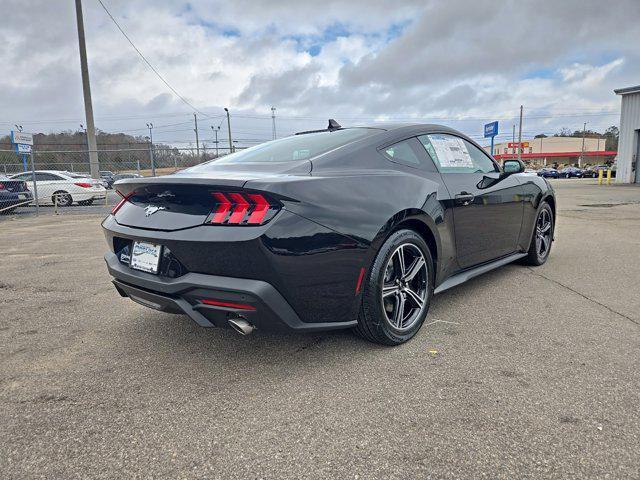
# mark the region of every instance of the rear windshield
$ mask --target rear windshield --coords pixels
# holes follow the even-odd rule
[[[292,136],[268,142],[224,156],[219,160],[210,161],[186,170],[187,171],[205,171],[213,162],[217,165],[226,164],[277,162],[289,162],[309,159],[316,156],[378,132],[380,130],[367,128],[350,128],[341,130],[318,132]]]

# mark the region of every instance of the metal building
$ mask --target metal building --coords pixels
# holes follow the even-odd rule
[[[640,85],[614,90],[616,94],[621,95],[622,99],[621,117],[619,131],[619,139],[617,165],[616,181],[620,183],[640,183],[640,168],[638,168],[638,161],[640,158]]]

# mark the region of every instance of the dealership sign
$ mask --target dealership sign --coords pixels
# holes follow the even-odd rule
[[[11,139],[12,143],[16,145],[16,152],[20,154],[30,154],[33,144],[33,136],[31,133],[27,133],[18,131],[11,131]]]
[[[494,140],[498,133],[498,120],[484,125],[484,138],[491,138],[491,155],[494,155]]]
[[[487,138],[491,138],[495,137],[498,133],[498,121],[493,121],[495,122],[489,123],[484,125],[484,137]]]
[[[15,144],[16,152],[22,155],[22,159],[24,171],[27,171],[27,154],[31,154],[33,143],[33,136],[31,133],[27,133],[19,131],[11,131],[11,142]]]
[[[11,133],[11,139],[12,143],[17,144],[29,145],[32,146],[33,144],[33,134],[29,133],[13,131]]]

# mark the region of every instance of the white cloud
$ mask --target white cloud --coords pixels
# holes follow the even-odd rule
[[[269,114],[269,106],[276,105],[282,132],[319,126],[331,115],[345,123],[363,123],[374,118],[439,120],[470,133],[477,131],[484,119],[501,118],[509,125],[523,103],[529,116],[525,130],[552,129],[581,123],[584,119],[567,113],[589,113],[594,128],[598,122],[604,127],[617,121],[616,115],[595,117],[597,110],[615,109],[619,101],[611,89],[637,83],[640,76],[640,23],[640,1],[622,0],[604,8],[594,0],[496,2],[487,0],[385,2],[364,0],[315,2],[283,0],[268,2],[241,0],[233,2],[194,0],[189,3],[165,0],[105,0],[108,7],[143,52],[173,86],[201,110],[220,115],[222,105],[233,108],[235,126],[248,137],[269,138],[270,121],[246,117]],[[70,3],[45,0],[8,0],[4,10],[16,12],[11,21],[0,25],[0,61],[6,70],[0,77],[0,135],[17,120],[32,129],[77,128],[83,117],[74,9]],[[96,2],[86,1],[85,18],[97,126],[107,130],[139,128],[147,120],[172,124],[175,112],[185,112],[179,119],[188,122],[190,109],[172,94],[146,67]],[[164,135],[167,141],[191,137],[188,124]]]

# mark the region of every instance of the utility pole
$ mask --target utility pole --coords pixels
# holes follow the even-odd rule
[[[233,146],[230,121],[230,116],[228,108],[225,107],[224,109],[226,113],[228,126],[228,130],[229,148],[229,153],[233,153]]]
[[[215,143],[216,153],[216,157],[217,159],[219,155],[218,142],[219,144],[218,137],[218,133],[220,129],[220,126],[217,127],[217,130],[212,124],[211,128],[213,131],[215,135]]]
[[[585,152],[585,142],[586,126],[588,122],[584,122],[583,126],[582,145],[581,154],[579,158],[578,165],[580,169],[584,160],[583,159]]]
[[[275,140],[276,138],[276,130],[275,113],[276,109],[275,107],[271,107],[272,116],[271,114],[272,122],[272,139]]]
[[[196,147],[197,157],[200,158],[199,135],[198,130],[197,118],[197,114],[195,113],[193,114],[194,118],[195,128],[194,128],[196,139]]]
[[[153,144],[153,140],[152,133],[153,125],[152,123],[148,123],[146,124],[149,131],[149,137],[150,141],[149,148],[151,167],[152,172],[152,176],[156,176],[154,157]]]
[[[90,172],[92,178],[99,179],[99,165],[95,132],[89,76],[85,40],[85,35],[81,0],[75,0],[80,58],[84,100],[87,131],[87,141],[89,153]]]
[[[515,131],[516,127],[514,123],[513,127],[512,140],[512,146],[513,144],[512,151],[512,156],[515,157]]]
[[[522,129],[523,111],[523,107],[521,104],[520,109],[519,125],[518,146],[518,161],[521,162],[522,146]]]

